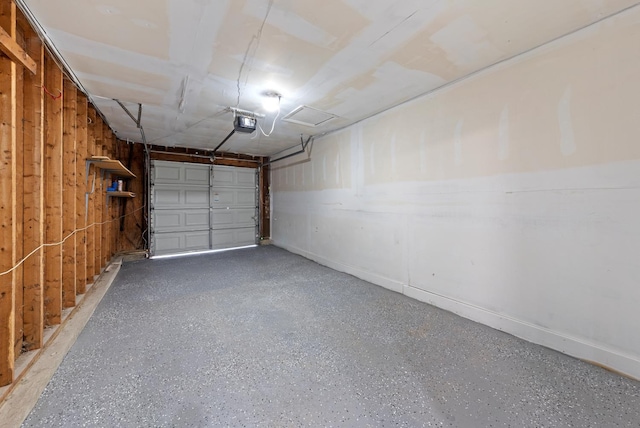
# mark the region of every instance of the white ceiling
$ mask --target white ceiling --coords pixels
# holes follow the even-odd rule
[[[341,128],[590,24],[633,5],[638,0],[209,0],[23,0],[121,138],[141,141],[140,134],[133,122],[112,99],[119,99],[135,112],[139,103],[143,104],[142,122],[148,142],[160,145],[212,149],[233,129],[229,106],[262,113],[263,91],[281,92],[281,113],[272,136],[235,134],[222,150],[267,156],[297,143],[301,138]],[[338,116],[315,128],[280,120],[302,104]],[[276,114],[269,113],[259,121],[268,134]]]

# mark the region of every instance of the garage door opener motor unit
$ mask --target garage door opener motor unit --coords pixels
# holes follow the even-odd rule
[[[253,133],[256,129],[257,121],[255,117],[250,116],[242,114],[236,114],[234,122],[234,129],[236,132],[249,133]]]

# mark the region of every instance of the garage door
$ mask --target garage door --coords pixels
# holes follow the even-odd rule
[[[152,161],[151,179],[151,255],[163,255],[206,250],[232,248],[255,244],[257,237],[257,220],[256,173],[254,169],[160,161]]]

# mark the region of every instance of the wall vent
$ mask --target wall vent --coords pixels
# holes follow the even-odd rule
[[[307,106],[301,105],[294,110],[282,119],[284,121],[306,126],[311,127],[316,127],[336,118],[336,115]]]

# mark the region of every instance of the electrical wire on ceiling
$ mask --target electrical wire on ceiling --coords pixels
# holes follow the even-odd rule
[[[259,123],[258,127],[263,135],[266,137],[270,137],[274,130],[275,126],[275,124],[281,113],[280,101],[280,97],[277,98],[279,98],[278,103],[278,108],[277,113],[273,121],[271,129],[268,135],[263,129]]]
[[[251,65],[259,48],[262,37],[262,34],[271,10],[274,2],[274,0],[269,0],[265,16],[261,24],[257,33],[253,35],[248,45],[239,70],[237,81],[237,100],[236,107],[239,107],[241,95],[241,82],[243,73],[245,66],[249,65],[249,70],[246,74],[244,85],[246,87],[249,75],[252,69]],[[256,46],[252,53],[250,54],[254,42],[256,42]]]

